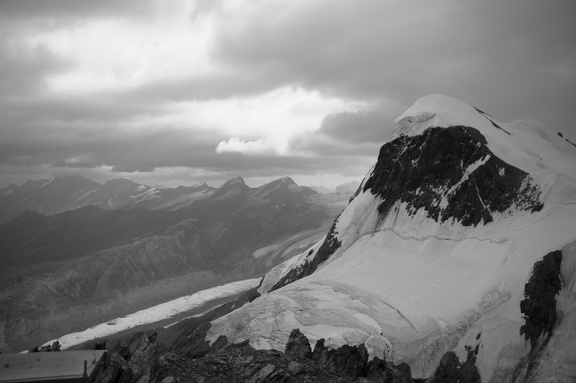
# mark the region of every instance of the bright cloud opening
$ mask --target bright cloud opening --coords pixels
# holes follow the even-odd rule
[[[236,137],[232,137],[227,141],[222,141],[217,145],[216,150],[217,153],[239,153],[249,155],[263,155],[278,154],[275,147],[262,139],[254,141],[243,141]]]

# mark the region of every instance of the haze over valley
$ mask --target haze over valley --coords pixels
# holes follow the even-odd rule
[[[288,176],[257,188],[249,188],[240,177],[232,179],[219,188],[212,188],[205,184],[187,188],[152,188],[124,179],[111,180],[102,186],[80,176],[26,182],[19,187],[11,186],[0,190],[2,206],[41,210],[50,216],[30,209],[0,226],[0,240],[3,319],[3,347],[14,351],[31,347],[68,332],[88,327],[174,298],[228,282],[260,276],[299,249],[315,242],[318,233],[323,233],[342,209],[350,194],[323,195],[309,188],[296,185]]]

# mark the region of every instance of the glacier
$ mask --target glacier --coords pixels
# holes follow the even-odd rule
[[[557,311],[563,314],[557,330],[574,340],[575,263],[574,258],[576,215],[576,149],[552,131],[533,121],[499,122],[486,113],[463,102],[446,96],[430,95],[420,99],[397,119],[394,139],[383,146],[378,162],[369,171],[358,190],[325,237],[308,250],[278,265],[264,277],[259,290],[262,296],[249,304],[213,322],[207,338],[212,342],[223,334],[232,342],[247,340],[256,348],[283,350],[292,329],[297,328],[312,341],[323,338],[328,346],[365,344],[370,354],[397,363],[408,362],[415,378],[431,377],[445,352],[454,351],[461,361],[466,360],[469,349],[478,347],[476,365],[483,382],[508,381],[521,360],[530,353],[531,344],[519,333],[524,321],[520,306],[533,265],[549,252],[563,249],[562,277],[564,285],[557,302]],[[562,370],[568,377],[576,371],[572,344],[556,333],[548,343],[543,357],[556,367],[552,372],[542,368],[535,372],[545,377]],[[433,160],[449,158],[454,148],[444,143],[466,141],[458,150],[466,156],[443,170],[445,164]],[[417,186],[413,175],[424,165],[436,166]],[[500,189],[509,194],[503,198]]]
[[[232,296],[256,287],[261,279],[253,278],[234,282],[199,291],[191,295],[185,296],[154,306],[136,312],[121,318],[116,318],[105,323],[99,324],[82,331],[67,334],[44,343],[40,347],[51,345],[56,341],[60,342],[61,349],[64,350],[71,347],[91,340],[109,336],[117,333],[126,330],[142,325],[154,323],[202,306],[214,299]]]

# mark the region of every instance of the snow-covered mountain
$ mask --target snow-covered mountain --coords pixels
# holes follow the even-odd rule
[[[304,201],[306,197],[318,194],[316,191],[311,188],[297,185],[290,177],[283,177],[283,178],[276,180],[257,188],[251,193],[255,198],[272,201],[285,201],[300,202]]]
[[[108,210],[127,209],[139,207],[155,210],[173,210],[189,207],[194,201],[209,198],[216,189],[203,182],[189,187],[180,186],[176,188],[153,187],[137,183],[127,178],[112,179],[103,184],[97,183],[79,175],[75,175],[67,177],[54,177],[50,179],[31,180],[21,185],[10,185],[0,190],[0,223],[7,222],[27,210],[34,211],[47,215],[52,215],[90,205]]]
[[[43,214],[49,215],[58,213],[69,209],[75,206],[83,199],[91,193],[98,189],[101,185],[84,177],[77,175],[67,177],[55,177],[48,179],[30,180],[22,185],[16,185],[12,184],[7,187],[0,189],[0,223],[5,222],[28,210],[36,211]]]
[[[235,210],[242,207],[246,204],[259,205],[282,201],[303,202],[309,197],[319,194],[313,189],[297,185],[290,177],[284,177],[256,188],[250,188],[241,177],[232,178],[219,188],[212,187],[203,182],[193,186],[170,188],[159,186],[153,187],[137,183],[127,178],[112,179],[102,185],[78,175],[66,177],[56,177],[49,179],[31,180],[20,186],[12,184],[0,190],[0,224],[9,221],[25,211],[35,211],[48,216],[90,205],[107,210],[130,209],[141,207],[152,210],[167,210],[172,211],[190,207],[195,201],[206,200],[204,206],[223,204],[224,210]]]
[[[377,162],[369,171],[350,203],[336,220],[324,239],[305,252],[275,267],[264,277],[260,290],[262,296],[251,303],[213,322],[207,337],[212,341],[224,334],[232,341],[249,339],[253,347],[283,349],[292,329],[297,328],[311,340],[325,338],[328,346],[365,343],[370,354],[396,363],[408,362],[414,377],[425,378],[433,375],[442,359],[455,355],[463,363],[474,364],[483,382],[518,381],[554,376],[555,381],[568,381],[575,376],[575,336],[576,215],[576,148],[559,135],[535,122],[517,120],[507,124],[501,123],[488,114],[465,103],[445,96],[431,95],[420,99],[397,119],[394,139],[382,145]],[[540,354],[544,355],[540,365],[533,363]]]

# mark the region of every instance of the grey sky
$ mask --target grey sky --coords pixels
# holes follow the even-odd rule
[[[332,186],[362,178],[375,159],[381,144],[391,138],[394,118],[421,96],[437,92],[467,101],[506,123],[516,118],[536,119],[576,141],[576,127],[572,118],[576,100],[576,4],[572,1],[379,1],[373,0],[321,1],[121,1],[85,2],[60,0],[16,1],[0,1],[0,187],[27,179],[80,172],[98,180],[126,176],[141,182],[175,185],[207,181],[217,185],[233,175],[242,175],[255,184],[290,174],[299,183]]]

